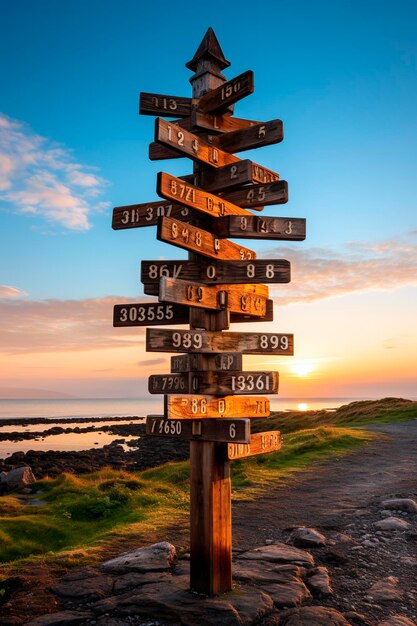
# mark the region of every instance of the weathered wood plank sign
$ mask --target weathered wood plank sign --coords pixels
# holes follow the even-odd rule
[[[216,421],[209,419],[198,420],[192,419],[168,419],[163,416],[147,416],[146,429],[148,435],[175,437],[187,439],[197,439],[208,441],[243,443],[250,441],[250,423],[249,419],[223,419]]]
[[[171,395],[166,397],[166,417],[174,419],[228,418],[228,417],[265,418],[270,416],[270,404],[269,399],[258,396],[235,396],[189,395],[183,396]]]
[[[295,242],[305,240],[306,229],[305,218],[254,215],[252,211],[262,211],[265,206],[285,204],[288,200],[288,185],[277,173],[247,159],[240,159],[235,153],[281,142],[284,136],[282,120],[278,119],[264,122],[232,116],[234,104],[254,91],[253,71],[248,71],[228,81],[221,72],[231,64],[225,58],[213,30],[209,29],[191,61],[186,65],[192,72],[192,97],[181,97],[144,92],[140,94],[139,112],[156,116],[154,141],[149,145],[149,158],[156,159],[189,158],[194,170],[179,177],[165,172],[158,173],[156,191],[162,200],[116,207],[113,212],[112,227],[117,230],[155,226],[158,240],[188,251],[188,260],[147,260],[141,262],[140,278],[145,293],[156,297],[154,301],[115,304],[113,323],[116,327],[146,327],[146,351],[172,353],[170,372],[148,376],[149,393],[163,396],[164,414],[147,416],[146,429],[147,435],[189,440],[190,444],[190,585],[192,590],[210,595],[231,590],[232,584],[231,489],[230,461],[279,451],[282,445],[281,434],[277,430],[250,434],[250,419],[270,417],[270,396],[279,391],[279,373],[275,371],[248,371],[243,368],[243,354],[293,356],[294,337],[275,326],[275,332],[227,332],[231,322],[273,321],[273,302],[269,297],[268,284],[289,283],[291,276],[290,261],[281,258],[256,259],[255,252],[228,239],[247,239]],[[178,324],[189,326],[185,329],[153,327]]]

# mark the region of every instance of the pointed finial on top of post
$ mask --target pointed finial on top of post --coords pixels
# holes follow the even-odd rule
[[[194,56],[185,66],[196,73],[189,79],[193,87],[193,97],[197,98],[214,89],[226,81],[226,77],[220,72],[231,64],[226,59],[222,50],[213,29],[209,27]]]

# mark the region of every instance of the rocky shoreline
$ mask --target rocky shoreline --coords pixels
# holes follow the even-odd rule
[[[79,474],[96,471],[105,467],[130,471],[138,471],[154,467],[166,462],[184,460],[189,457],[189,442],[184,440],[176,440],[174,446],[171,439],[147,436],[144,422],[137,423],[138,417],[124,417],[120,418],[86,418],[49,420],[40,418],[31,418],[23,420],[5,420],[0,423],[4,426],[44,424],[50,424],[51,428],[32,432],[6,431],[0,433],[0,441],[10,441],[15,442],[38,439],[42,437],[63,434],[95,432],[106,432],[119,436],[113,442],[102,447],[79,451],[31,450],[24,452],[18,450],[9,456],[0,460],[0,472],[7,472],[22,465],[29,465],[37,479],[46,476],[55,477],[64,472]],[[97,427],[93,426],[81,427],[75,424],[90,422],[104,422],[115,421],[114,424]],[[126,443],[124,437],[135,437]]]

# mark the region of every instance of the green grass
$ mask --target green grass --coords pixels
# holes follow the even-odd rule
[[[77,476],[66,474],[54,479],[44,479],[36,483],[36,490],[44,503],[41,507],[25,504],[28,497],[22,494],[0,498],[0,562],[7,563],[29,557],[48,557],[64,551],[79,549],[91,554],[103,540],[108,540],[117,536],[136,536],[157,529],[160,535],[166,526],[179,521],[186,527],[189,508],[189,462],[167,464],[135,474],[108,469],[86,475]],[[374,436],[359,430],[343,429],[331,427],[321,427],[285,435],[282,451],[233,462],[232,482],[234,499],[246,499],[254,497],[269,484],[276,483],[291,472],[301,470],[317,460],[346,453],[354,447],[366,443]]]
[[[284,433],[294,432],[301,429],[314,428],[322,425],[343,426],[361,426],[374,423],[388,423],[406,421],[417,419],[417,402],[399,398],[386,398],[376,401],[357,401],[342,406],[333,411],[296,411],[274,412],[268,420],[253,420],[253,432],[277,429]]]

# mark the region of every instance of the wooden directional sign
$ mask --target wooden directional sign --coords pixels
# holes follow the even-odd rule
[[[256,258],[255,252],[227,240],[220,239],[208,232],[200,228],[187,224],[185,224],[173,218],[163,217],[158,221],[157,238],[178,247],[212,258],[218,258],[236,260],[247,260]]]
[[[278,394],[279,382],[278,372],[247,371],[243,372],[228,372],[205,371],[197,373],[174,373],[149,376],[148,389],[151,394],[173,394],[184,393],[225,395],[229,394],[250,395],[256,392],[270,394]]]
[[[193,209],[215,217],[229,215],[241,215],[252,216],[250,212],[235,205],[220,197],[195,187],[172,175],[160,171],[157,178],[157,194],[165,198],[180,203]]]
[[[259,183],[264,184],[279,181],[280,175],[257,164],[247,159],[216,169],[208,168],[198,173],[195,184],[199,187],[212,192],[224,191],[252,183]]]
[[[241,189],[223,192],[222,197],[239,206],[247,208],[287,203],[288,199],[288,184],[285,180],[280,180],[275,182],[266,184],[247,185]]]
[[[189,221],[192,217],[196,217],[194,212],[186,206],[165,201],[157,201],[153,202],[116,207],[113,210],[112,228],[115,230],[143,227],[156,225],[159,217],[165,216],[169,217],[173,217],[182,221]]]
[[[193,419],[187,420],[176,420],[166,419],[162,416],[148,416],[146,423],[146,433],[150,435],[183,438],[182,439],[222,442],[245,443],[250,441],[250,419],[211,419],[197,420]]]
[[[233,153],[277,143],[282,141],[284,136],[283,131],[283,124],[281,120],[277,119],[269,122],[256,124],[250,127],[229,132],[212,138],[213,145],[227,152]]]
[[[266,312],[266,303],[268,296],[268,287],[264,285],[251,284],[239,285],[213,285],[209,286],[199,283],[166,277],[162,277],[160,281],[159,298],[160,302],[169,302],[214,310],[226,309],[232,312],[262,317]]]
[[[305,239],[305,218],[285,218],[257,216],[231,216],[221,217],[213,223],[212,230],[217,236],[244,239],[283,240],[300,241]]]
[[[119,304],[114,306],[113,327],[140,326],[174,324],[187,324],[189,321],[189,309],[184,306],[180,306],[172,304],[158,303],[134,303],[130,304]]]
[[[283,259],[262,259],[247,261],[212,261],[199,264],[189,261],[178,260],[174,261],[141,261],[141,280],[146,286],[145,292],[150,295],[159,295],[159,281],[161,277],[167,276],[184,280],[189,280],[211,285],[211,284],[284,283],[290,282],[290,261]]]
[[[203,372],[190,374],[191,378],[190,383],[191,391],[195,389],[197,393],[218,395],[225,394],[251,395],[257,392],[267,394],[277,394],[279,387],[279,377],[278,372],[248,371],[234,372],[223,372],[207,371]]]
[[[227,133],[231,131],[244,129],[260,123],[256,121],[233,117],[229,115],[215,115],[202,113],[196,110],[193,110],[189,119],[189,126],[187,129],[194,132],[202,129],[205,130],[209,130],[216,133]],[[186,120],[180,120],[179,124],[181,127]]]
[[[216,354],[188,354],[178,355],[171,357],[171,372],[191,372],[211,370],[221,371],[242,370],[242,354],[238,352],[226,353]]]
[[[191,98],[173,96],[151,93],[141,92],[139,102],[139,113],[147,115],[167,115],[170,117],[185,117],[191,114],[193,102]]]
[[[250,333],[203,331],[195,330],[181,331],[166,329],[156,329],[148,328],[146,332],[146,349],[150,352],[199,352],[203,353],[238,352],[245,354],[269,354],[293,356],[293,335],[280,333]]]
[[[155,119],[155,142],[164,145],[170,149],[167,154],[165,151],[159,151],[151,144],[149,152],[149,159],[154,160],[168,158],[172,158],[171,150],[175,151],[181,156],[188,156],[194,160],[211,166],[217,168],[239,161],[239,158],[231,154],[212,145],[199,136],[175,125],[161,118]]]
[[[166,397],[165,408],[165,416],[172,419],[226,418],[233,417],[258,418],[266,418],[270,416],[270,403],[269,399],[259,396],[252,397],[248,396],[225,396],[219,397],[203,395],[195,395],[181,396],[171,395]]]
[[[250,438],[250,442],[246,444],[228,443],[226,456],[227,460],[234,460],[271,452],[279,451],[282,446],[282,439],[280,431],[268,431],[266,432],[252,434]]]
[[[218,113],[226,110],[232,104],[254,92],[254,73],[250,70],[245,72],[233,79],[224,83],[216,89],[210,91],[199,99],[197,105],[198,110],[204,113]]]

